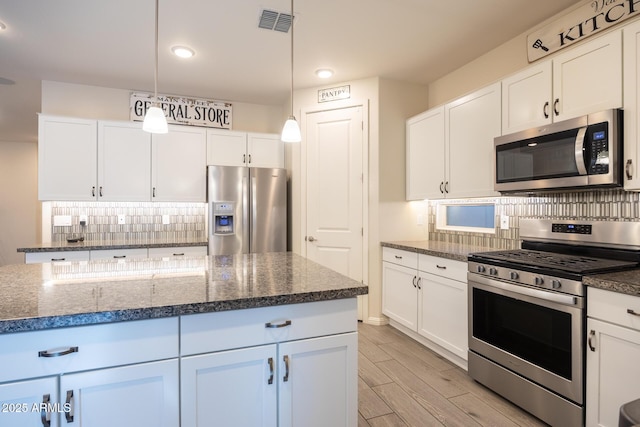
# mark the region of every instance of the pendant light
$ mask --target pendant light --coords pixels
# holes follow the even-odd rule
[[[155,0],[155,57],[154,80],[154,101],[152,106],[146,112],[143,123],[143,130],[152,133],[168,133],[168,127],[166,118],[164,112],[160,107],[160,103],[158,101],[157,91],[158,69],[159,41],[158,43],[158,32],[159,0]]]
[[[294,59],[294,21],[294,1],[291,0],[291,94],[290,92],[291,100],[291,113],[283,127],[281,138],[282,142],[301,142],[301,133],[299,125],[293,113],[293,81]]]

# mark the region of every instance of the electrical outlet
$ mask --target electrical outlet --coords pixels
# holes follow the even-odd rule
[[[505,215],[501,215],[500,218],[500,229],[504,229],[503,230],[509,229],[509,216]]]
[[[118,214],[117,217],[118,225],[122,225],[126,224],[126,216],[123,214]]]
[[[81,226],[86,226],[88,222],[88,218],[86,214],[85,216],[84,214],[79,216],[79,222]]]
[[[167,225],[170,224],[170,215],[168,215],[164,214],[166,215],[162,215],[162,223],[163,225]]]

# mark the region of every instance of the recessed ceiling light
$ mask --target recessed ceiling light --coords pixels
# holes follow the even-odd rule
[[[333,76],[333,71],[329,69],[319,69],[314,73],[318,76],[317,77],[325,79],[330,77]]]
[[[3,30],[5,30],[7,28],[5,23],[4,23],[0,21],[0,31]]]
[[[171,50],[176,56],[183,58],[189,58],[195,55],[195,51],[190,48],[183,46],[175,46],[171,48]]]

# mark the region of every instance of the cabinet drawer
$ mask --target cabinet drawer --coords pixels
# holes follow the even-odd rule
[[[418,256],[417,252],[413,252],[395,249],[393,248],[383,247],[383,261],[385,261],[404,266],[410,268],[417,269],[418,265]]]
[[[182,316],[180,325],[181,337],[181,355],[190,355],[271,343],[357,331],[357,302],[356,298],[288,305]],[[275,327],[277,325],[284,325],[289,322],[289,326]],[[274,327],[266,327],[269,322]]]
[[[99,250],[90,250],[90,256],[92,260],[105,259],[143,259],[148,257],[148,252],[146,248],[138,248],[134,249],[121,249]]]
[[[629,313],[627,310],[631,310],[635,313],[640,314],[640,297],[608,291],[596,288],[587,287],[587,316],[634,329],[640,330],[640,316]]]
[[[421,271],[445,277],[462,282],[467,282],[467,271],[468,267],[466,262],[452,260],[444,258],[421,254],[419,254],[418,265],[418,269]]]
[[[52,252],[25,253],[25,263],[41,263],[52,262],[75,261],[87,261],[90,259],[90,255],[89,251],[56,251]]]
[[[56,329],[0,335],[0,366],[12,368],[0,370],[0,382],[73,372],[177,357],[179,348],[178,325],[178,317],[157,319]],[[59,352],[59,356],[49,357],[39,356],[44,350],[52,355]],[[68,351],[73,348],[78,348],[75,352]]]
[[[149,257],[169,257],[192,256],[202,256],[207,255],[207,246],[191,246],[189,247],[173,247],[151,248],[148,249]]]

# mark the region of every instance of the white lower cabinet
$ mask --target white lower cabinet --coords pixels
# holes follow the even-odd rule
[[[355,299],[349,299],[186,316],[182,317],[181,402],[181,425],[192,427],[209,426],[213,416],[217,425],[241,427],[274,426],[286,427],[293,426],[340,426],[349,427],[357,425],[357,308]]]
[[[383,251],[383,279],[382,312],[391,319],[391,324],[458,365],[466,368],[468,343],[466,263],[438,257],[385,247]]]
[[[60,377],[61,400],[70,408],[61,415],[61,423],[66,426],[118,427],[174,427],[179,425],[179,371],[177,359],[168,360],[65,375]]]
[[[0,426],[24,427],[43,426],[55,427],[59,426],[57,412],[62,409],[58,396],[58,381],[57,376],[16,382],[0,385]]]
[[[617,427],[620,407],[626,403],[640,398],[640,317],[640,297],[621,294],[588,287],[587,351],[586,416],[586,426]]]

